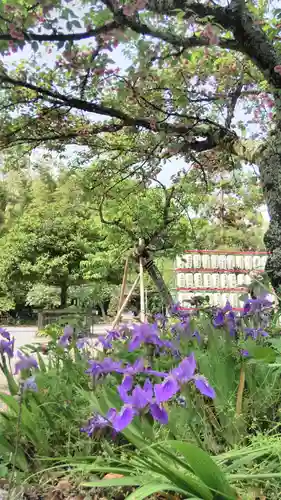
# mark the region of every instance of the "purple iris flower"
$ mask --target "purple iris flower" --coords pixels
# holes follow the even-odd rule
[[[9,332],[5,329],[1,327],[0,328],[0,335],[5,339],[9,341],[11,340],[11,337]]]
[[[65,326],[63,334],[60,338],[58,342],[58,344],[62,347],[67,347],[67,346],[69,343],[71,336],[72,338],[73,333],[73,329],[70,325],[66,325],[68,326]]]
[[[230,300],[227,300],[225,305],[223,309],[222,308],[223,313],[226,313],[232,311],[233,309],[229,301]]]
[[[149,375],[153,375],[159,377],[165,377],[169,374],[165,372],[160,372],[156,370],[154,370],[150,368],[145,368],[144,370],[144,374],[145,373]]]
[[[173,397],[179,390],[180,389],[179,385],[177,381],[174,377],[170,376],[169,376],[160,384],[155,384],[154,388],[156,401],[159,404],[167,401]]]
[[[155,403],[152,403],[150,406],[150,410],[152,417],[160,423],[164,425],[166,425],[168,422],[168,414],[166,410],[162,407]]]
[[[156,403],[162,403],[169,400],[172,397],[179,391],[181,387],[191,381],[194,381],[197,389],[204,395],[213,398],[215,397],[215,393],[214,389],[210,386],[207,380],[203,376],[199,375],[195,375],[196,365],[196,361],[193,353],[188,357],[183,359],[179,365],[174,369],[171,372],[164,380],[161,384],[156,384],[154,387],[156,399]]]
[[[181,321],[173,325],[171,329],[172,333],[175,333],[179,335],[179,337],[184,336],[190,336],[191,334],[190,322],[190,318],[188,316],[187,318],[181,319]]]
[[[146,379],[143,388],[138,385],[132,390],[133,381],[131,376],[124,378],[122,383],[118,388],[119,394],[122,400],[125,404],[118,414],[116,410],[112,409],[112,416],[111,421],[114,429],[118,432],[128,426],[132,421],[135,416],[145,410],[150,412],[154,419],[165,425],[168,421],[168,415],[165,409],[161,406],[161,402],[157,402],[156,393],[154,398],[155,387],[148,378]],[[131,394],[128,394],[130,390]]]
[[[6,340],[0,340],[0,353],[3,354],[7,354],[9,358],[12,358],[14,354],[14,339],[8,341]]]
[[[128,365],[123,368],[123,372],[124,374],[133,375],[144,372],[145,370],[144,365],[144,361],[142,358],[138,358],[133,364],[134,365]]]
[[[253,299],[247,299],[244,303],[243,315],[252,314],[256,313],[263,310],[264,309],[269,308],[273,306],[273,302],[269,300],[268,296],[268,292],[263,292],[257,298]]]
[[[130,403],[131,401],[130,397],[128,394],[128,392],[132,390],[133,384],[133,377],[131,376],[125,376],[120,386],[117,387],[121,400],[125,403]]]
[[[194,331],[192,335],[192,337],[197,339],[198,343],[202,342],[201,341],[201,337],[198,331]]]
[[[236,317],[236,316],[231,305],[229,301],[227,300],[225,305],[221,310],[221,308],[217,310],[215,316],[213,320],[213,324],[216,328],[221,327],[227,325],[229,332],[231,336],[235,336],[237,332]]]
[[[24,381],[23,390],[26,391],[28,390],[34,392],[38,392],[38,387],[36,383],[35,378],[34,376],[28,378]]]
[[[98,430],[103,429],[110,426],[110,422],[99,414],[94,414],[92,418],[90,418],[86,426],[81,428],[80,431],[83,432],[87,433],[89,437],[92,437]]]
[[[196,361],[193,353],[188,357],[184,358],[178,366],[174,369],[173,369],[171,373],[174,378],[182,385],[187,383],[193,378],[196,368]]]
[[[152,344],[157,346],[162,347],[162,342],[159,336],[159,332],[156,323],[152,324],[146,323],[140,324],[133,324],[132,337],[128,347],[128,351],[131,352],[139,348],[143,344]]]
[[[161,313],[157,313],[154,317],[156,322],[158,322],[162,328],[165,328],[166,325],[168,320],[166,316]]]
[[[102,361],[89,360],[89,367],[87,371],[86,369],[86,373],[91,374],[92,376],[97,378],[102,375],[105,375],[112,372],[123,373],[122,365],[121,362],[112,360],[111,358],[106,358]]]
[[[26,356],[18,350],[17,354],[18,358],[19,358],[15,365],[15,373],[16,375],[20,372],[24,370],[29,370],[33,368],[37,369],[38,368],[38,364],[35,358],[31,356]]]
[[[77,340],[76,345],[78,349],[83,349],[87,347],[88,345],[89,347],[89,339],[85,338],[82,338]]]
[[[214,399],[216,396],[215,390],[212,388],[205,377],[200,375],[195,375],[194,380],[195,385],[201,394],[212,399]]]
[[[181,309],[181,306],[179,302],[175,304],[170,308],[170,314],[173,315],[179,316],[181,318],[185,318],[189,317],[190,314],[189,311],[184,311],[186,310]]]
[[[173,304],[171,308],[170,309],[170,314],[175,315],[179,313],[180,311],[180,303],[178,302],[174,304]]]
[[[107,337],[101,336],[100,337],[99,335],[97,344],[101,344],[105,350],[109,350],[112,349],[112,343],[111,339],[106,336]]]
[[[249,357],[249,351],[247,350],[241,349],[240,352],[241,356],[245,357]]]
[[[260,337],[267,337],[270,335],[261,328],[256,329],[254,328],[244,328],[245,338],[246,340],[248,337],[252,337],[253,340],[255,340]]]
[[[247,315],[250,312],[251,308],[251,304],[250,299],[247,299],[244,303],[243,311],[243,315]]]
[[[218,309],[215,316],[213,320],[213,324],[215,327],[219,327],[224,326],[224,322],[225,318],[224,317],[224,313],[222,309]]]
[[[230,335],[233,337],[236,335],[237,331],[237,327],[236,316],[234,312],[232,311],[231,311],[227,314],[226,319],[226,320]]]
[[[134,418],[136,414],[135,411],[132,406],[123,406],[119,413],[118,413],[116,409],[112,408],[110,409],[108,414],[107,416],[113,427],[116,432],[120,432],[125,429],[128,425],[130,425]]]
[[[107,350],[112,349],[113,343],[112,345],[112,341],[119,339],[121,335],[118,331],[114,330],[110,331],[109,330],[106,336],[100,336],[99,335],[98,340],[102,345],[105,350]]]

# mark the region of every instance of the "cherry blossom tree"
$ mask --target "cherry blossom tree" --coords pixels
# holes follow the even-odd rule
[[[178,158],[200,165],[200,158],[207,153],[228,159],[235,157],[242,161],[256,164],[259,168],[263,192],[271,220],[265,239],[266,246],[270,253],[266,268],[276,289],[281,285],[281,42],[281,9],[273,9],[266,0],[210,0],[136,0],[132,1],[110,0],[2,0],[0,8],[0,48],[2,55],[0,70],[1,106],[0,110],[2,121],[0,144],[3,149],[21,145],[31,147],[42,146],[60,149],[69,144],[87,146],[91,154],[103,159],[110,170],[122,155],[124,168],[135,174],[139,168],[158,171],[164,160]],[[129,62],[126,69],[117,67],[116,54],[121,46]],[[21,49],[24,60],[19,62]]]

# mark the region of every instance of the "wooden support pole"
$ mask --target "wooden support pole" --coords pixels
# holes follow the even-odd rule
[[[112,329],[115,327],[119,320],[127,304],[131,298],[134,291],[139,281],[140,277],[139,275],[138,275],[132,287],[123,303],[116,316],[112,324]]]
[[[127,258],[125,263],[123,276],[121,290],[119,300],[118,309],[117,313],[119,311],[122,306],[124,300],[124,296],[127,282],[128,271],[129,263],[129,258]]]
[[[140,320],[141,322],[145,322],[146,317],[145,312],[145,299],[144,284],[144,280],[143,265],[142,258],[140,255],[139,262],[139,266],[140,286]],[[139,244],[141,248],[142,245],[142,239],[139,239]]]

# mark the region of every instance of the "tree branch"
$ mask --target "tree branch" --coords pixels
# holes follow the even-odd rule
[[[231,97],[231,100],[229,105],[227,108],[227,115],[225,123],[225,127],[229,128],[234,117],[234,114],[237,102],[241,95],[241,94],[243,87],[243,82],[239,82],[237,86]]]
[[[27,82],[22,80],[17,80],[5,74],[0,75],[0,83],[8,83],[16,87],[26,88],[44,96],[47,100],[54,99],[68,107],[118,119],[122,121],[123,126],[135,126],[144,128],[155,132],[160,131],[164,131],[173,135],[184,135],[185,139],[192,134],[191,138],[195,136],[206,136],[206,126],[218,127],[222,134],[228,133],[227,129],[220,125],[215,123],[208,119],[200,119],[199,117],[190,115],[180,116],[190,120],[190,124],[174,124],[165,122],[151,123],[151,119],[139,117],[133,117],[118,109],[112,107],[108,107],[102,104],[93,103],[85,100],[65,95],[57,91],[47,89]]]
[[[26,31],[22,32],[25,41],[30,43],[34,41],[41,42],[64,42],[68,41],[72,42],[86,39],[108,33],[111,31],[120,27],[116,20],[99,27],[98,28],[79,33],[60,33],[54,32],[50,34],[45,33],[41,34],[34,33],[30,31]],[[13,41],[14,44],[22,44],[23,40],[19,40],[8,33],[0,34],[0,41]]]
[[[224,7],[216,5],[204,4],[196,1],[188,0],[148,0],[146,8],[156,13],[166,15],[177,15],[178,9],[184,11],[189,17],[192,12],[197,15],[199,19],[209,16],[213,17],[214,22],[218,23],[223,29],[233,31],[235,40],[238,45],[238,50],[247,55],[262,72],[268,81],[278,88],[281,88],[281,75],[274,71],[274,67],[281,63],[281,58],[275,49],[271,41],[267,38],[266,34],[259,25],[254,22],[254,18],[247,8],[244,1],[236,0],[232,0],[228,6]]]

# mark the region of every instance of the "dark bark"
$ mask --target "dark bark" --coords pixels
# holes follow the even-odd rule
[[[62,283],[61,285],[60,302],[60,306],[61,308],[65,308],[67,305],[67,299],[68,285],[66,283]]]
[[[162,299],[164,305],[168,307],[172,307],[174,303],[173,299],[168,288],[165,283],[165,282],[159,270],[153,261],[149,259],[147,260],[144,259],[144,268],[148,273],[150,277],[155,285]]]
[[[267,146],[263,152],[259,163],[260,169],[262,186],[265,200],[267,205],[270,218],[270,222],[269,227],[265,235],[264,240],[266,247],[269,252],[269,255],[266,266],[266,270],[273,286],[276,292],[281,291],[281,131],[277,131],[268,141]]]

